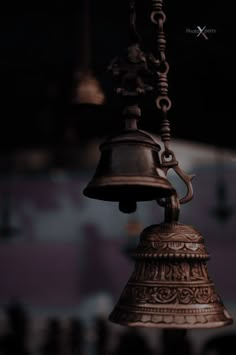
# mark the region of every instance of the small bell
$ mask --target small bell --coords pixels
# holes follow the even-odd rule
[[[136,125],[136,118],[126,120],[126,129],[120,134],[108,139],[100,146],[101,156],[94,176],[83,192],[85,196],[96,199],[107,201],[115,201],[119,202],[119,207],[122,212],[129,213],[136,211],[136,201],[149,201],[170,196],[176,191],[168,180],[160,162],[159,153],[161,148],[157,141],[157,137],[145,131],[139,130]]]
[[[135,268],[133,273],[124,289],[118,302],[108,320],[122,325],[146,327],[173,328],[211,328],[224,326],[232,323],[232,319],[225,308],[208,273],[206,263],[209,257],[204,244],[203,238],[199,232],[191,226],[179,223],[175,218],[171,221],[167,217],[164,223],[150,226],[141,233],[141,239],[139,245],[132,253],[135,263]]]

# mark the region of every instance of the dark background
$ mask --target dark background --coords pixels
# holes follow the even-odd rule
[[[112,104],[111,82],[106,70],[112,59],[127,45],[128,1],[91,0],[91,34],[92,70],[102,85],[108,99],[103,108],[86,111],[71,106],[73,76],[80,60],[83,37],[82,24],[84,8],[81,0],[76,2],[59,0],[47,2],[16,3],[8,2],[1,6],[0,25],[0,39],[1,105],[0,150],[5,151],[24,147],[65,145],[66,141],[65,136],[66,129],[71,126],[76,130],[76,140],[86,140],[91,137],[105,135],[115,131],[120,125],[119,114]],[[233,123],[233,86],[234,82],[233,71],[233,12],[232,1],[201,0],[193,2],[185,0],[179,2],[165,0],[164,7],[167,18],[165,29],[167,37],[167,58],[170,65],[169,80],[169,94],[173,105],[169,115],[172,131],[172,136],[234,149],[236,145]],[[150,36],[155,35],[155,30],[150,21],[151,1],[139,1],[137,3],[137,27],[146,46],[151,43]],[[148,102],[142,122],[142,127],[156,132],[158,127],[155,107],[153,102]],[[203,36],[186,33],[186,28],[195,29],[199,26],[214,29],[217,33],[208,34],[209,40],[205,40]],[[152,48],[154,54],[157,48]]]
[[[104,307],[106,312],[112,309],[134,266],[124,253],[131,240],[126,228],[130,220],[119,212],[116,204],[92,200],[83,196],[83,190],[92,177],[99,158],[97,144],[105,136],[118,131],[123,126],[117,103],[113,97],[113,87],[107,68],[113,58],[121,53],[128,43],[128,0],[90,0],[91,30],[91,68],[104,90],[107,100],[104,106],[80,106],[72,104],[74,77],[83,59],[83,46],[87,37],[83,30],[84,8],[85,0],[76,2],[61,0],[35,1],[29,3],[8,1],[0,5],[0,82],[1,90],[0,113],[0,234],[1,286],[0,299],[2,307],[16,299],[24,303],[35,324],[35,336],[51,314],[63,320],[71,314],[88,320]],[[234,154],[223,154],[224,148],[236,150],[236,145],[233,112],[234,103],[233,88],[234,81],[233,58],[234,29],[232,0],[223,1],[216,0],[180,1],[164,0],[164,8],[167,18],[165,29],[167,40],[167,58],[170,65],[169,80],[169,93],[173,106],[169,113],[173,138],[189,140],[177,153],[178,158],[187,173],[197,175],[193,182],[195,197],[181,212],[183,222],[194,226],[201,231],[211,258],[208,266],[215,284],[231,315],[235,318],[236,287],[232,271],[235,267],[235,161]],[[144,45],[155,53],[155,29],[150,22],[151,0],[137,0],[137,26]],[[158,222],[163,213],[148,203],[137,210],[133,221],[143,227]],[[157,133],[159,128],[159,117],[153,101],[147,97],[143,110],[142,128]],[[194,345],[200,348],[204,340],[215,334],[216,330],[192,332]],[[186,29],[196,29],[196,25],[215,30],[206,41],[203,36],[186,33]],[[214,212],[218,209],[229,208],[229,215],[224,218]],[[190,142],[208,143],[210,148],[199,148]],[[88,327],[88,341],[95,337]],[[74,165],[78,174],[70,174]],[[176,175],[176,187],[180,183]],[[5,330],[0,322],[0,331]],[[223,181],[225,190],[221,189]]]

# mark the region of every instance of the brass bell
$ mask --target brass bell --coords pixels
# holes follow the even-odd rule
[[[153,135],[145,131],[140,130],[135,127],[127,128],[121,134],[107,139],[100,147],[101,154],[99,163],[94,176],[83,192],[85,196],[96,199],[108,201],[115,201],[119,202],[119,207],[122,212],[129,213],[136,211],[136,201],[149,201],[154,200],[172,195],[176,191],[167,179],[163,169],[162,169],[159,156],[160,146],[157,142],[157,138]]]
[[[135,261],[135,269],[123,291],[117,304],[110,315],[109,320],[122,325],[146,327],[171,328],[211,328],[224,326],[232,323],[232,319],[225,308],[208,273],[206,263],[209,257],[205,247],[203,238],[199,232],[191,226],[168,220],[160,224],[152,225],[142,231],[139,246],[131,253]]]

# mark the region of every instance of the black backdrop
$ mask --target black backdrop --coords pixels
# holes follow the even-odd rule
[[[76,2],[61,0],[47,2],[34,1],[29,4],[8,2],[1,6],[0,36],[1,106],[0,146],[2,150],[24,146],[64,144],[66,127],[76,126],[78,140],[86,140],[93,136],[110,134],[120,126],[119,113],[110,100],[112,88],[106,70],[112,58],[119,53],[127,44],[128,1],[91,0],[91,35],[92,69],[103,86],[108,98],[108,104],[103,108],[97,109],[71,107],[71,91],[73,74],[80,58],[80,48],[83,37],[82,27],[83,9],[82,0]],[[167,58],[170,64],[169,81],[169,93],[173,104],[169,117],[171,122],[172,136],[230,148],[236,148],[236,142],[234,138],[233,115],[234,100],[233,91],[234,82],[233,45],[233,14],[232,1],[206,0],[191,1],[185,0],[180,2],[165,0],[164,7],[167,18],[165,26],[167,38]],[[150,23],[149,16],[151,0],[137,0],[137,19],[138,29],[145,44],[150,45],[149,41],[153,28]],[[158,128],[156,112],[153,102],[147,102],[141,127],[155,132]],[[187,29],[196,29],[198,25],[215,31],[209,35],[208,41],[202,36],[187,33]]]

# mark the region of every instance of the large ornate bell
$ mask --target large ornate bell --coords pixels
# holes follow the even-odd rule
[[[92,180],[87,186],[84,191],[85,196],[96,199],[110,201],[118,201],[121,212],[130,213],[136,210],[136,201],[148,201],[169,196],[175,192],[175,190],[167,179],[160,162],[159,156],[160,146],[157,142],[157,138],[149,133],[135,128],[126,129],[121,134],[108,139],[100,146],[101,154],[100,160],[94,176]]]
[[[135,269],[110,317],[110,321],[124,325],[133,326],[168,328],[209,328],[225,326],[232,323],[232,319],[225,308],[208,273],[206,263],[209,257],[204,245],[204,240],[200,233],[191,226],[174,221],[167,222],[147,227],[141,234],[140,244],[132,253],[135,260]]]

